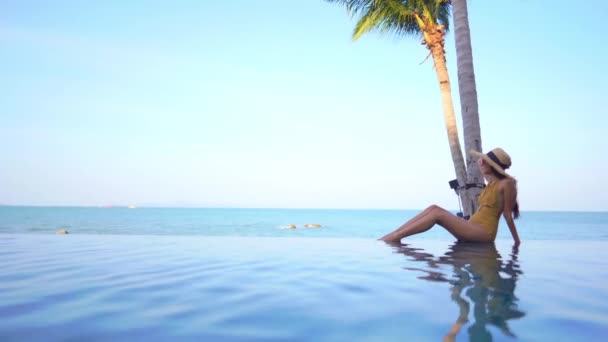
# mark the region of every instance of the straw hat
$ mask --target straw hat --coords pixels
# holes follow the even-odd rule
[[[504,171],[511,166],[511,158],[502,148],[496,148],[485,154],[472,150],[469,151],[471,155],[483,158],[484,161],[494,169],[501,174],[505,176],[510,177],[511,176]]]

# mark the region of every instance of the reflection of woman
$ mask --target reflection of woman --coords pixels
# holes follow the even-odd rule
[[[519,217],[519,208],[517,200],[516,180],[505,172],[511,165],[511,158],[504,150],[497,148],[485,154],[474,151],[470,151],[474,155],[479,156],[478,167],[488,183],[479,198],[479,208],[469,221],[463,219],[436,205],[432,205],[394,231],[380,238],[387,242],[398,242],[404,237],[424,232],[428,230],[437,224],[443,227],[459,240],[464,241],[489,242],[494,241],[497,233],[499,219],[502,214],[505,219],[516,244],[521,243],[513,220]]]
[[[409,270],[424,271],[425,275],[421,279],[433,281],[443,281],[451,283],[451,298],[458,304],[460,313],[458,318],[445,337],[446,342],[453,340],[462,327],[469,321],[469,314],[472,305],[473,311],[472,317],[474,320],[468,328],[470,340],[479,341],[489,341],[493,339],[487,325],[493,325],[500,329],[505,335],[514,336],[507,323],[511,319],[522,318],[525,314],[517,308],[517,299],[514,294],[515,286],[521,271],[517,260],[518,246],[514,245],[510,260],[506,262],[501,261],[501,257],[493,243],[486,244],[457,242],[442,256],[437,258],[420,250],[403,245],[398,248],[398,252],[411,257],[416,261],[425,262],[435,270],[430,271],[425,269],[408,267]],[[453,277],[449,279],[436,269],[440,265],[449,265],[453,267]],[[463,298],[463,289],[467,299]]]

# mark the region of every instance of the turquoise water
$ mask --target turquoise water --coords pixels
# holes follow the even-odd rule
[[[194,235],[219,236],[295,237],[349,237],[374,238],[385,235],[419,212],[410,210],[349,210],[261,209],[196,209],[174,208],[92,208],[0,207],[0,233],[53,233],[59,229],[67,229],[74,234]],[[521,219],[516,221],[520,236],[525,240],[551,239],[556,240],[608,240],[608,213],[554,212],[523,212]],[[413,238],[436,239],[451,239],[450,235],[441,228],[434,228],[423,236]],[[322,229],[280,229],[292,223],[301,228],[308,223],[317,223],[322,225]],[[510,234],[502,219],[497,239],[510,239]]]
[[[608,219],[606,213],[555,213],[525,212],[518,224],[523,243],[515,249],[504,226],[495,244],[459,244],[440,227],[399,245],[389,245],[374,239],[416,213],[412,211],[221,209],[137,209],[0,207],[0,341],[133,340],[277,341],[449,341],[605,341],[608,337]],[[287,224],[321,223],[321,229],[281,229]],[[69,229],[70,235],[54,235],[56,229]]]

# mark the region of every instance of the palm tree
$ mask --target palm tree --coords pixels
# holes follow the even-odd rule
[[[466,154],[466,167],[467,173],[466,184],[475,184],[476,186],[466,190],[463,201],[469,202],[471,211],[463,213],[470,216],[477,208],[477,199],[481,191],[481,186],[483,183],[483,179],[474,159],[468,152],[472,149],[478,151],[482,151],[480,127],[477,96],[470,35],[467,6],[467,0],[453,0],[453,16],[457,61],[458,79],[461,108],[461,113],[463,125],[464,143]]]
[[[466,178],[466,171],[459,139],[451,93],[451,87],[446,65],[444,45],[444,36],[449,27],[451,0],[325,0],[329,2],[343,4],[353,16],[360,16],[353,33],[353,40],[356,40],[366,33],[375,30],[382,32],[391,32],[399,35],[420,37],[432,56],[442,97],[444,116],[450,150],[458,183],[464,186]],[[462,200],[465,212],[471,212],[469,201]],[[465,192],[461,192],[461,198]]]

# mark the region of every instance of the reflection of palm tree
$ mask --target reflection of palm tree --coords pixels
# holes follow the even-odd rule
[[[526,314],[517,308],[517,298],[514,293],[517,279],[522,273],[518,261],[518,247],[514,246],[509,260],[504,263],[493,242],[488,244],[455,242],[443,256],[437,258],[421,249],[411,247],[407,245],[396,245],[397,252],[409,256],[416,262],[425,262],[430,269],[407,267],[408,270],[420,271],[425,274],[418,278],[430,281],[450,282],[451,286],[451,298],[459,305],[460,315],[446,336],[446,340],[452,340],[469,318],[470,307],[473,307],[473,321],[468,330],[470,339],[476,341],[492,341],[492,336],[486,325],[492,325],[498,327],[506,336],[515,336],[507,324],[509,319],[517,319],[522,317]],[[453,274],[451,278],[442,273],[440,269],[440,265],[448,265],[453,267]],[[462,297],[463,289],[468,300]]]

